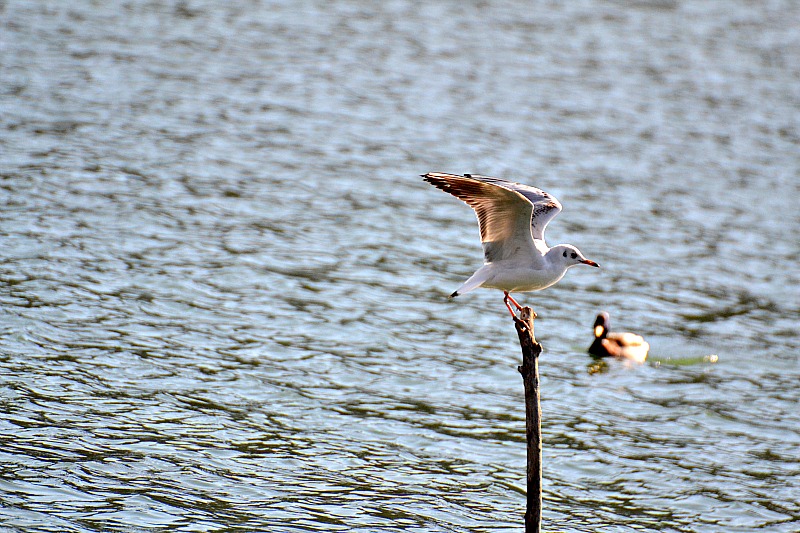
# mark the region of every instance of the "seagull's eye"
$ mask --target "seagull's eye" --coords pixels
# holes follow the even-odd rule
[[[576,253],[572,253],[571,256],[574,260],[577,256],[577,254]]]
[[[563,253],[563,257],[567,258],[565,257],[567,257],[567,251],[564,251]]]

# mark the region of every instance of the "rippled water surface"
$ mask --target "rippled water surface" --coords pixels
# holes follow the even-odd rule
[[[800,4],[791,1],[491,2],[210,2],[46,2],[0,1],[0,405],[0,531],[329,531],[520,532],[524,507],[524,412],[516,335],[498,293],[481,290],[450,302],[447,297],[482,261],[474,216],[465,205],[423,183],[417,175],[431,170],[484,173],[535,184],[555,194],[566,207],[548,230],[549,243],[572,242],[603,269],[574,268],[556,287],[520,298],[539,312],[544,432],[544,526],[549,531],[800,532],[800,268]],[[650,361],[642,366],[592,361],[585,353],[596,312],[608,310],[615,326],[645,334],[652,346]]]

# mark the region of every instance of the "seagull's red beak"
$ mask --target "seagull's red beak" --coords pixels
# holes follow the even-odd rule
[[[594,267],[598,267],[599,269],[599,265],[595,262],[587,259],[580,262]]]

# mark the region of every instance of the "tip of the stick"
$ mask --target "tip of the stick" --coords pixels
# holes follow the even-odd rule
[[[451,298],[455,298],[455,297],[459,296],[459,295],[458,291],[454,291],[449,297]]]

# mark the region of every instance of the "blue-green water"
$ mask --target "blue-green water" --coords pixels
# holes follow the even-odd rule
[[[539,313],[544,445],[544,523],[546,531],[793,532],[800,530],[800,335],[800,242],[800,6],[793,2],[383,2],[0,2],[0,395],[0,531],[319,531],[520,532],[524,507],[524,410],[516,335],[498,292],[479,291],[450,302],[446,297],[482,262],[476,223],[468,207],[423,183],[417,175],[432,170],[494,174],[542,187],[565,205],[548,230],[549,243],[571,242],[604,268],[574,269],[554,288],[519,298]],[[644,334],[653,347],[649,365],[598,364],[586,356],[594,315],[609,310],[613,327]]]

